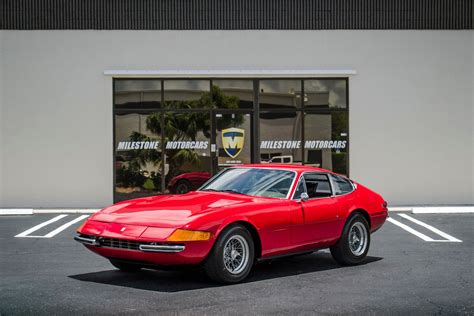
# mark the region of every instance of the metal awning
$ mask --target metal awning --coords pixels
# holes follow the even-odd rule
[[[256,69],[250,70],[246,69],[238,70],[196,70],[177,69],[173,70],[105,70],[103,75],[115,77],[149,77],[172,78],[300,78],[323,77],[343,77],[356,75],[356,71],[349,69],[312,69],[290,70],[266,69]]]

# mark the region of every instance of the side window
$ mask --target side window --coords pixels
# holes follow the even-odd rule
[[[338,176],[332,175],[331,175],[334,185],[335,193],[336,195],[340,195],[348,193],[353,191],[353,187],[351,183],[348,180]]]
[[[302,193],[307,191],[305,186],[304,179],[305,178],[301,177],[298,185],[294,194],[293,199],[295,200],[300,199]]]
[[[306,184],[306,188],[309,198],[313,198],[330,197],[332,194],[331,187],[328,175],[324,174],[319,174],[313,173],[303,175]]]

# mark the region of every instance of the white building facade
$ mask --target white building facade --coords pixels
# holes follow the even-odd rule
[[[453,29],[301,29],[174,29],[103,30],[93,29],[22,29],[4,24],[0,36],[0,207],[101,207],[127,198],[180,191],[176,183],[187,183],[195,186],[228,165],[250,162],[286,162],[315,165],[342,173],[382,194],[391,205],[465,205],[474,203],[474,37],[471,8],[470,25]],[[225,139],[225,132],[242,138]],[[235,141],[226,150],[228,140]]]

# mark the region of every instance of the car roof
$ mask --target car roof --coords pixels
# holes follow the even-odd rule
[[[305,165],[289,164],[279,163],[268,163],[264,164],[244,164],[233,166],[234,168],[237,167],[263,168],[270,169],[275,169],[290,170],[298,172],[309,171],[325,172],[330,173],[334,173],[330,171],[320,168]]]

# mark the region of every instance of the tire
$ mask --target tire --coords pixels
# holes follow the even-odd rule
[[[125,272],[135,272],[140,270],[141,268],[141,267],[137,265],[131,264],[126,263],[113,260],[110,260],[111,264],[118,269]]]
[[[181,180],[177,182],[175,188],[175,193],[178,194],[184,194],[190,192],[192,188],[190,182],[186,180]]]
[[[333,257],[339,264],[348,266],[360,264],[365,258],[368,252],[370,245],[370,231],[368,223],[364,216],[359,213],[355,213],[350,216],[343,230],[341,238],[334,246],[330,247],[330,250]]]
[[[219,283],[231,284],[240,282],[246,278],[250,272],[254,263],[254,243],[252,238],[247,229],[240,225],[233,225],[222,232],[216,241],[209,255],[204,264],[204,268],[208,276],[213,280]]]

